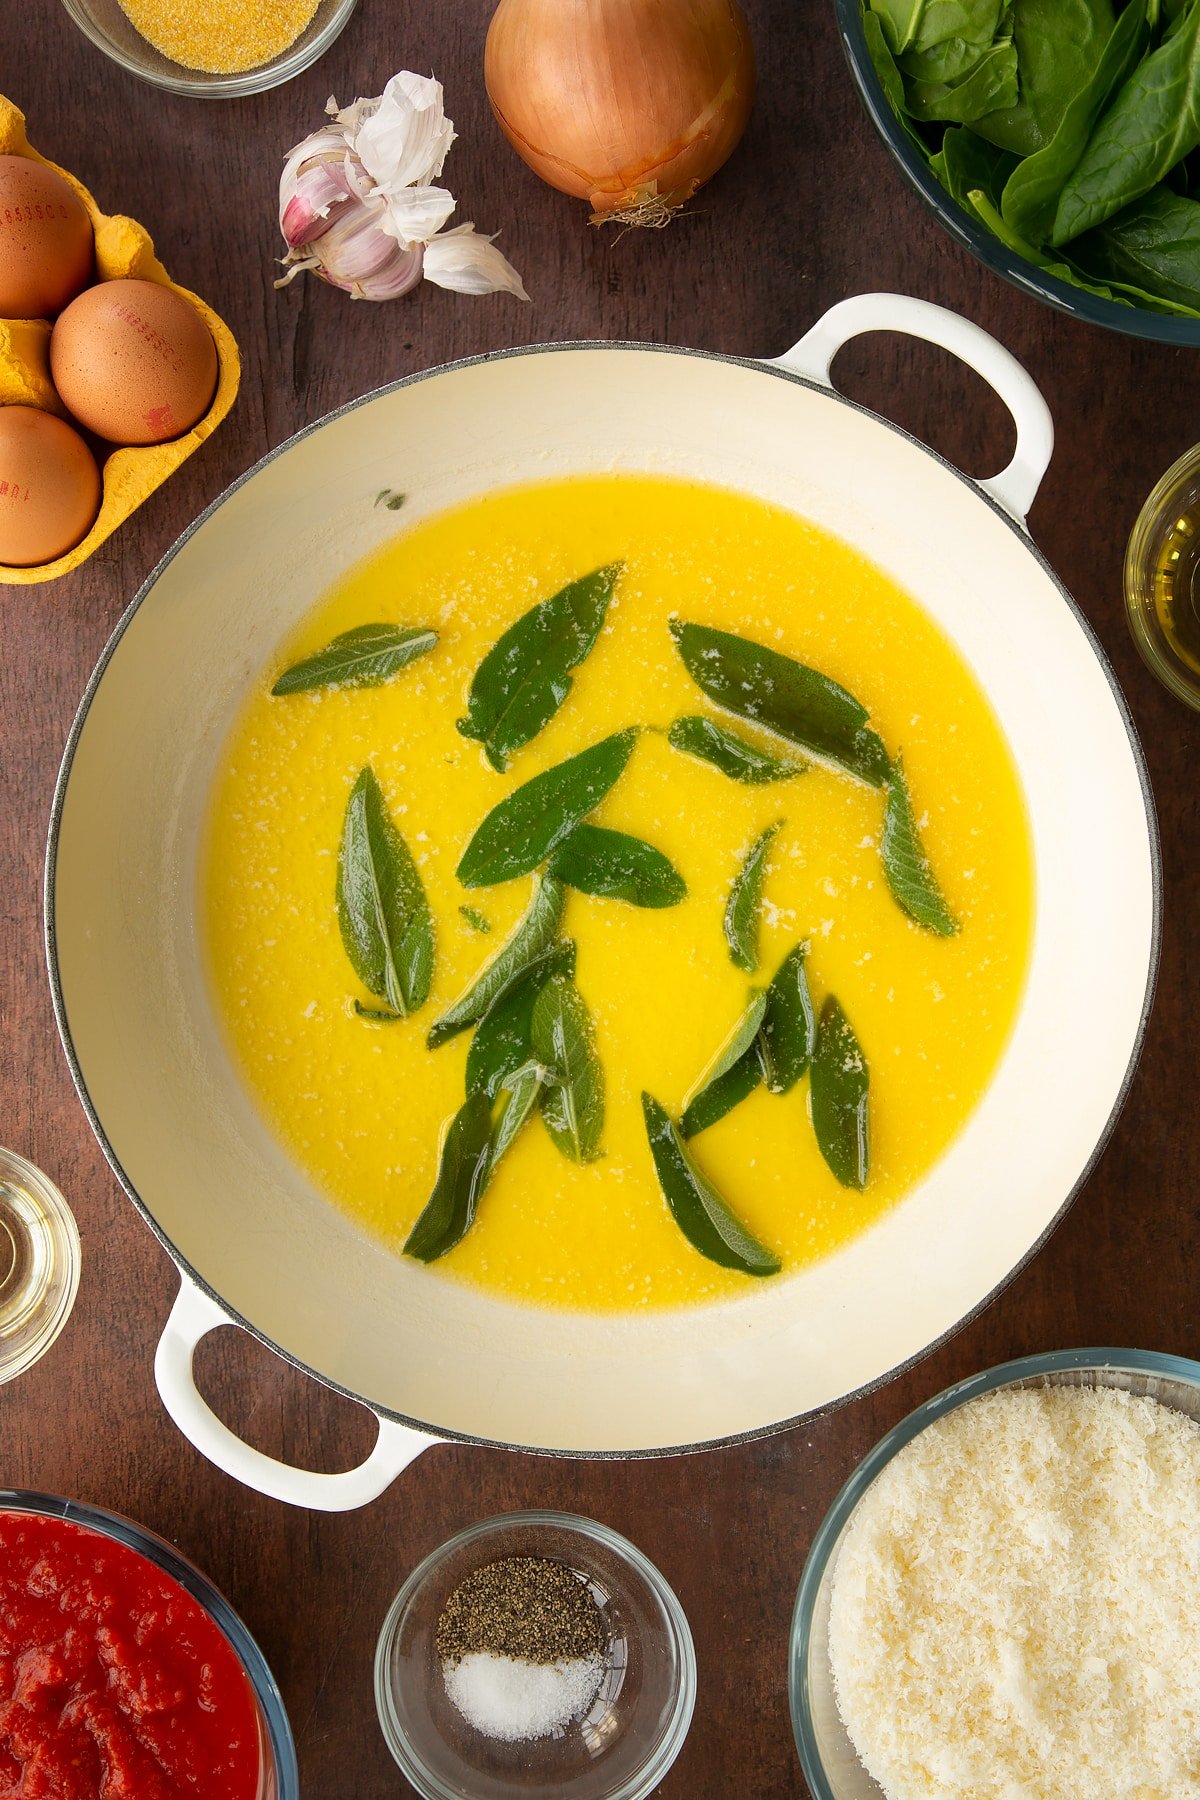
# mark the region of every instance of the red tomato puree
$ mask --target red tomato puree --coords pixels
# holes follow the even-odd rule
[[[260,1750],[255,1697],[232,1647],[198,1603],[173,1580],[136,1552],[90,1529],[53,1518],[0,1510],[0,1800],[255,1800],[259,1790]]]

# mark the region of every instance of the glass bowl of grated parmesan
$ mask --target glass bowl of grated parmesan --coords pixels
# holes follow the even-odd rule
[[[814,1800],[1035,1800],[1068,1795],[1075,1800],[1200,1800],[1200,1364],[1177,1356],[1123,1349],[1083,1349],[1027,1356],[946,1389],[903,1420],[867,1455],[838,1495],[813,1541],[798,1590],[790,1641],[789,1688],[795,1743]]]
[[[312,65],[343,31],[358,0],[274,0],[269,7],[260,0],[62,0],[77,27],[119,66],[150,84],[178,94],[215,98],[231,98],[265,91],[286,82]]]

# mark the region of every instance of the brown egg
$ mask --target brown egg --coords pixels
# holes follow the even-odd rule
[[[166,285],[142,280],[121,279],[101,282],[79,295],[58,318],[52,335],[50,353],[53,381],[64,403],[77,420],[101,438],[122,445],[144,445],[167,441],[189,430],[208,411],[217,381],[217,354],[207,324],[189,302]]]
[[[102,479],[95,459],[79,433],[62,420],[31,407],[0,406],[0,564],[23,568],[53,561],[77,544],[87,533],[99,509]]]
[[[0,318],[53,317],[92,279],[95,234],[87,211],[71,186],[55,171],[25,156],[0,155]]]

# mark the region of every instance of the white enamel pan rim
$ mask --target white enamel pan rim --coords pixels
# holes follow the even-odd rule
[[[784,1419],[705,1440],[624,1450],[521,1446],[526,1452],[585,1461],[651,1459],[729,1447],[781,1433],[876,1391],[935,1351],[980,1315],[1031,1261],[1064,1218],[1101,1156],[1124,1104],[1140,1057],[1157,978],[1162,932],[1162,864],[1156,815],[1145,757],[1124,695],[1091,624],[1024,529],[1023,507],[1032,499],[1040,469],[1022,500],[1003,493],[1003,476],[986,483],[970,477],[905,429],[836,391],[829,381],[800,374],[786,363],[644,342],[580,340],[554,344],[533,344],[460,359],[388,383],[309,424],[262,457],[206,507],[168,550],[123,612],[88,682],[64,749],[50,815],[44,887],[45,942],[52,1002],[69,1069],[88,1121],[120,1185],[184,1278],[177,1301],[159,1348],[157,1371],[164,1390],[175,1358],[176,1396],[197,1446],[249,1485],[261,1488],[264,1463],[307,1491],[279,1495],[312,1506],[358,1505],[378,1494],[420,1449],[451,1441],[508,1450],[512,1443],[426,1421],[371,1401],[289,1352],[227,1302],[178,1250],[137,1192],[104,1131],[76,1054],[59,973],[55,920],[56,859],[63,807],[76,751],[96,692],[125,632],[169,565],[223,504],[262,470],[311,434],[384,396],[452,371],[523,357],[609,350],[698,359],[731,365],[796,384],[835,399],[918,448],[967,487],[1014,533],[1070,609],[1105,677],[1129,741],[1144,806],[1152,878],[1152,921],[1146,985],[1136,1032],[1119,1090],[1092,1152],[1062,1204],[1026,1252],[979,1302],[921,1350],[826,1404]],[[260,1456],[224,1427],[191,1386],[190,1351],[205,1332],[224,1325],[238,1326],[302,1373],[374,1414],[381,1430],[369,1461],[343,1475],[306,1475]],[[927,302],[894,295],[860,295],[843,302],[806,335],[823,374],[837,348],[862,331],[905,330],[934,342],[954,326],[986,344],[997,358],[1010,365],[1009,355],[975,326]],[[859,315],[858,323],[821,341],[822,328],[842,311]],[[402,1451],[385,1440],[412,1435],[423,1441]],[[946,346],[990,378],[956,343]],[[1019,370],[1022,381],[1045,409],[1031,381]],[[333,1501],[334,1484],[345,1484],[345,1497]]]

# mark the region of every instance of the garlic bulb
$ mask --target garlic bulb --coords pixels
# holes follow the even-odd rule
[[[441,84],[403,70],[392,78],[379,98],[358,100],[342,110],[332,98],[326,107],[331,122],[298,144],[288,156],[280,182],[279,223],[288,248],[280,288],[306,269],[359,299],[386,300],[408,293],[424,277],[442,287],[471,295],[504,291],[528,301],[522,280],[486,234],[477,234],[472,223],[444,230],[457,204],[448,190],[435,184],[456,134],[444,113]]]

